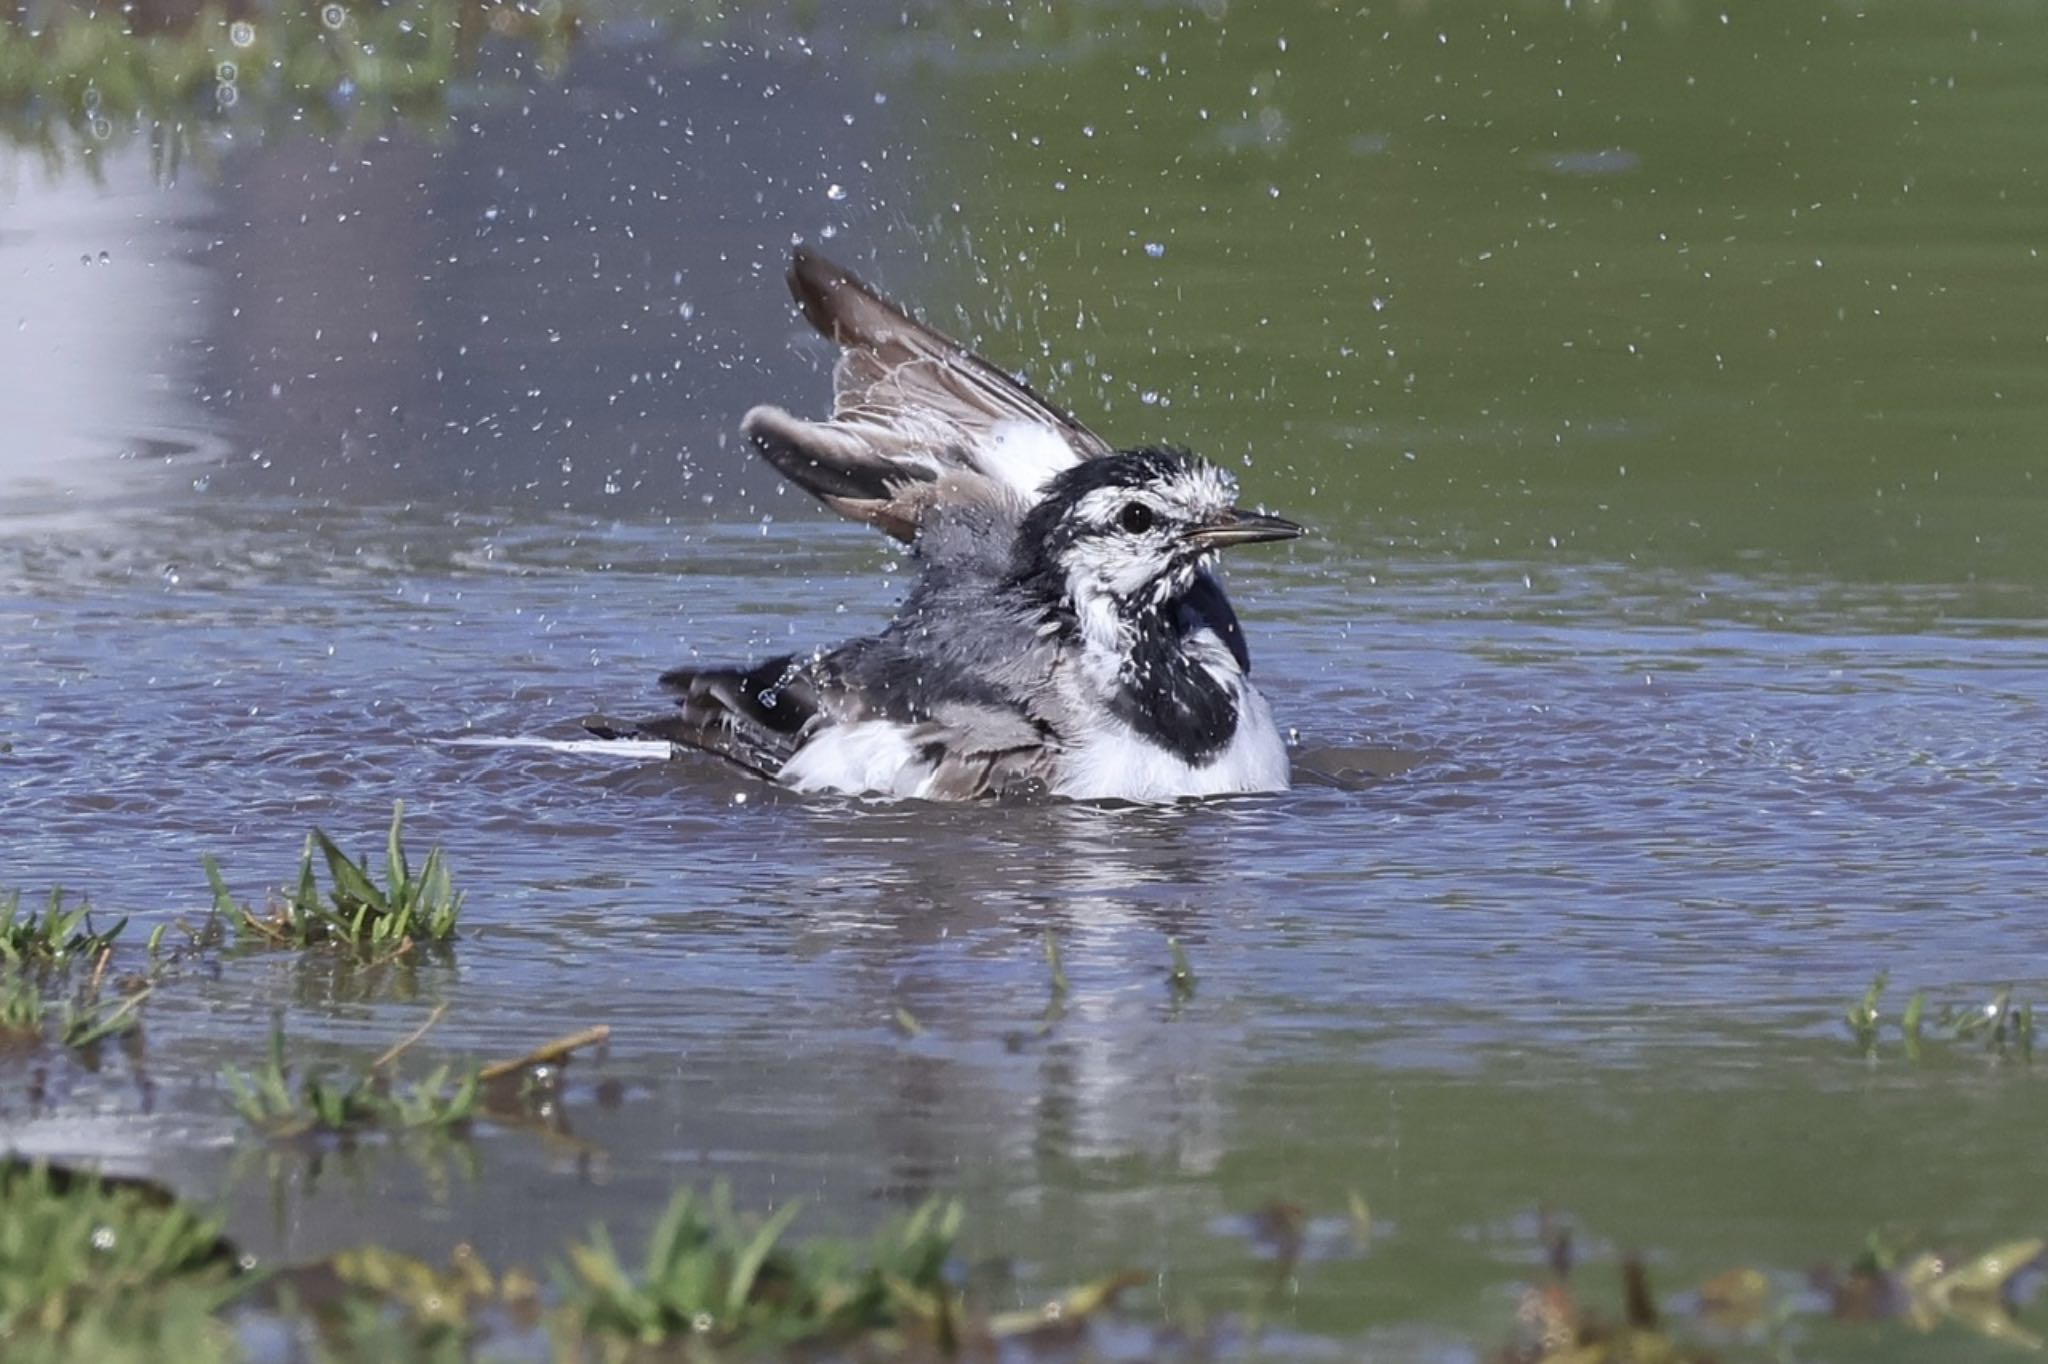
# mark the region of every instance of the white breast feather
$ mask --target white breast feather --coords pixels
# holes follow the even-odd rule
[[[1290,785],[1290,761],[1265,699],[1238,669],[1234,658],[1215,633],[1203,629],[1186,642],[1203,667],[1234,692],[1238,723],[1228,746],[1209,763],[1198,767],[1142,736],[1103,707],[1096,722],[1070,746],[1053,790],[1074,799],[1117,799],[1158,803],[1188,797],[1286,790]]]
[[[1053,791],[1068,798],[1166,802],[1182,798],[1286,790],[1290,785],[1288,756],[1265,702],[1256,689],[1247,686],[1239,693],[1239,725],[1227,749],[1206,765],[1197,767],[1141,736],[1124,723],[1108,715],[1069,752]]]

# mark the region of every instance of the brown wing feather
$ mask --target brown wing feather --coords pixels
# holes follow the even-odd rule
[[[748,412],[742,427],[760,453],[784,476],[845,516],[869,522],[900,541],[912,542],[935,508],[969,501],[998,507],[1016,499],[1002,472],[1002,454],[991,434],[1002,423],[1024,423],[1050,432],[1081,460],[1111,453],[1111,447],[1069,414],[1045,401],[1023,383],[956,341],[912,318],[845,269],[806,249],[798,248],[789,273],[790,289],[807,321],[843,349],[835,368],[834,412],[828,422],[805,421],[771,405]]]
[[[932,722],[920,728],[924,736],[935,741],[943,754],[933,766],[927,799],[955,800],[1042,795],[1050,786],[1058,751],[1046,732],[1031,723],[1022,711],[982,704],[954,702],[936,708]]]
[[[835,420],[857,419],[889,424],[902,412],[936,412],[971,430],[984,430],[1001,421],[1027,421],[1057,430],[1082,460],[1108,454],[1112,448],[1068,413],[1043,399],[1030,387],[950,337],[914,319],[846,269],[807,248],[798,247],[788,275],[790,288],[807,322],[844,349],[835,371]]]

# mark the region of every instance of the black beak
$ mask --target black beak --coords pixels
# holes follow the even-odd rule
[[[1184,532],[1186,539],[1206,550],[1241,544],[1284,540],[1298,537],[1306,533],[1306,527],[1279,517],[1232,508],[1215,519]]]

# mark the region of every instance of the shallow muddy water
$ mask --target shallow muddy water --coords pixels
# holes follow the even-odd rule
[[[457,1240],[533,1262],[600,1217],[630,1244],[677,1182],[729,1178],[751,1205],[810,1198],[806,1225],[857,1229],[930,1192],[965,1197],[971,1254],[1008,1261],[1016,1300],[1129,1265],[1168,1310],[1239,1311],[1262,1260],[1241,1219],[1279,1198],[1336,1219],[1359,1192],[1379,1227],[1368,1252],[1309,1257],[1266,1307],[1279,1353],[1466,1359],[1507,1338],[1545,1210],[1570,1220],[1595,1263],[1635,1247],[1673,1290],[1737,1262],[1795,1273],[1890,1228],[1966,1249],[2042,1230],[2040,1074],[1971,1044],[1860,1056],[1840,1018],[1877,970],[1946,1004],[2048,990],[2048,463],[2048,23],[2023,6],[1666,5],[1296,15],[1244,7],[1090,6],[1023,21],[939,9],[702,41],[693,22],[598,17],[558,81],[503,58],[436,119],[352,133],[218,136],[167,185],[136,146],[52,172],[22,156],[0,189],[1,398],[14,415],[0,451],[0,888],[67,886],[144,927],[206,904],[205,853],[245,897],[284,882],[312,825],[369,851],[401,798],[413,840],[445,846],[467,903],[453,954],[368,980],[289,954],[234,956],[147,1003],[142,1048],[91,1071],[0,1059],[0,1145],[153,1173],[228,1207],[245,1245],[297,1258],[376,1236],[437,1257]],[[580,716],[652,705],[662,668],[828,642],[881,624],[914,565],[749,467],[734,426],[752,402],[822,407],[826,358],[785,306],[779,271],[794,238],[812,240],[1034,379],[1114,440],[1174,439],[1239,467],[1247,498],[1313,524],[1316,537],[1230,565],[1259,677],[1283,726],[1389,776],[1175,809],[933,806],[793,798],[719,768],[504,742],[575,739]],[[372,1146],[310,1166],[253,1146],[216,1073],[259,1052],[274,1014],[308,1055],[371,1057],[443,1005],[421,1057],[504,1057],[582,1025],[610,1024],[609,1048],[569,1067],[565,1135],[483,1128],[471,1170]],[[1986,1358],[1963,1331],[1812,1327],[1800,1347],[1817,1358]],[[1052,932],[1071,986],[1056,1009],[1043,941]],[[1197,975],[1191,998],[1169,987],[1170,937]]]

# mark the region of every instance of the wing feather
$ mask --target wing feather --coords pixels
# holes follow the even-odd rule
[[[748,771],[772,780],[802,744],[819,713],[820,701],[814,681],[792,656],[779,657],[751,668],[675,669],[663,674],[659,682],[675,695],[675,712],[622,723],[594,717],[583,723],[597,737],[655,739],[705,751]]]
[[[796,250],[789,275],[790,288],[806,320],[843,349],[834,371],[834,413],[827,421],[805,421],[771,405],[749,411],[742,429],[777,471],[843,515],[870,522],[900,541],[912,542],[935,511],[960,500],[1002,507],[1011,520],[1020,517],[1047,476],[1063,467],[1112,452],[1105,441],[1019,380],[958,342],[913,318],[845,269],[804,248]]]

